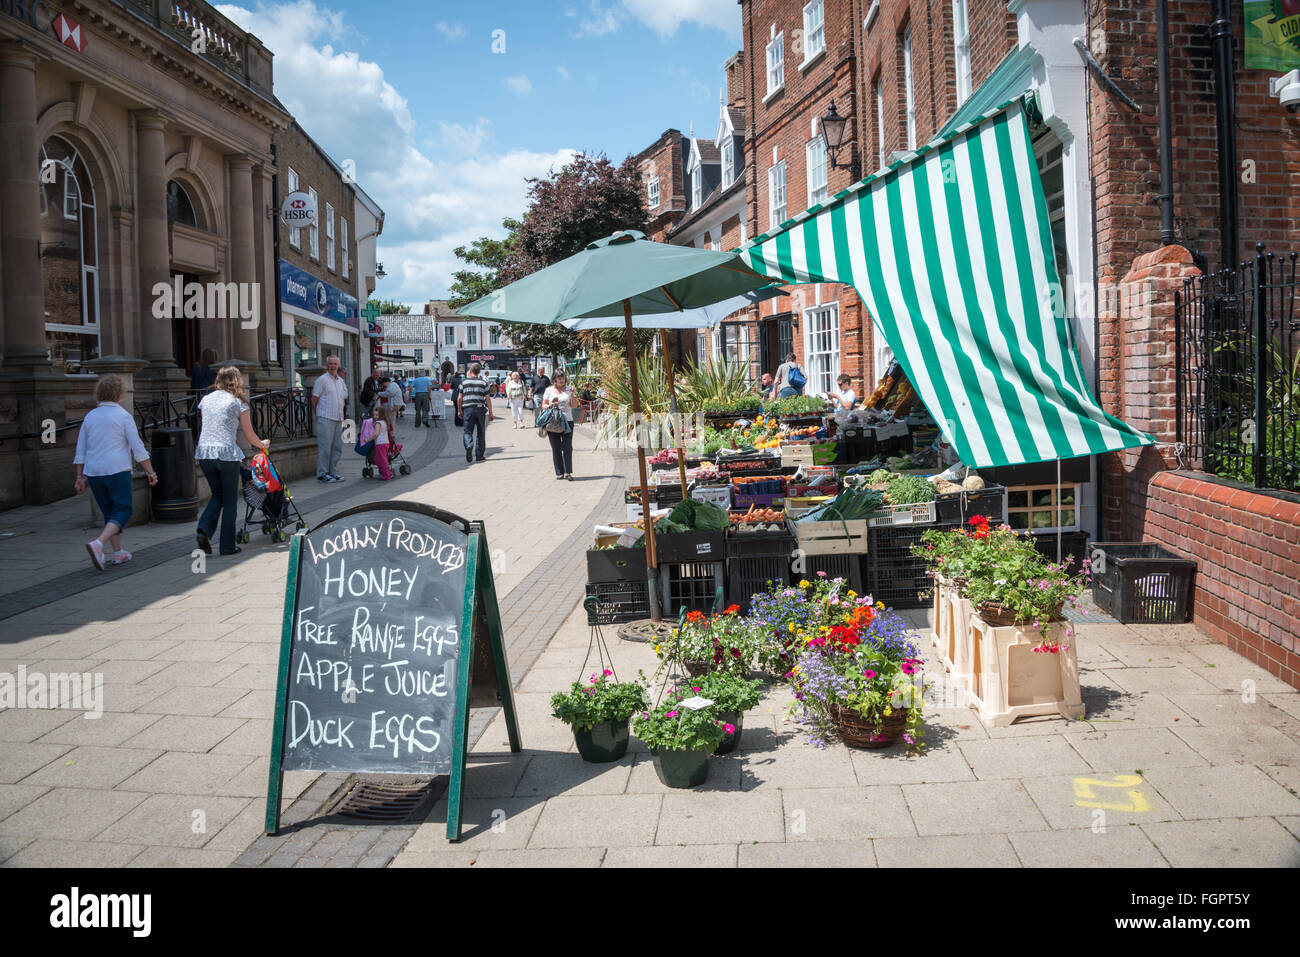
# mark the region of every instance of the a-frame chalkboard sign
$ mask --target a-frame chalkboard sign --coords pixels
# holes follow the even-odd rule
[[[278,832],[284,770],[306,770],[425,775],[450,774],[446,837],[459,840],[470,706],[502,706],[512,752],[521,747],[486,536],[482,524],[418,503],[391,501],[349,508],[292,539],[287,579],[266,814],[266,833]]]

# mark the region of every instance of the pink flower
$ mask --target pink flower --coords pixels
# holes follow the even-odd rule
[[[672,711],[667,713],[666,716],[668,718],[678,717],[679,713],[676,709]]]
[[[864,676],[867,680],[871,680],[877,677],[877,672],[871,669],[866,669],[864,672]]]
[[[693,692],[700,692],[701,688],[698,686],[693,686],[692,689]]]
[[[722,726],[727,735],[734,735],[736,731],[735,726],[729,723],[724,723]]]
[[[603,672],[603,676],[610,676],[614,673],[610,670],[606,668]]]

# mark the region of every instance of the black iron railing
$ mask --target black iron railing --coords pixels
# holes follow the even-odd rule
[[[1265,252],[1261,243],[1254,259],[1234,269],[1188,279],[1175,298],[1177,341],[1177,435],[1193,465],[1206,471],[1261,488],[1300,491],[1300,322],[1296,251],[1280,256]]]
[[[247,399],[252,425],[259,436],[273,441],[295,440],[314,436],[314,421],[309,402],[300,389],[293,388],[255,394]],[[162,393],[151,395],[135,402],[135,415],[142,440],[148,445],[155,428],[185,427],[192,431],[197,442],[201,428],[201,416],[198,410],[199,401],[205,393],[178,394]]]

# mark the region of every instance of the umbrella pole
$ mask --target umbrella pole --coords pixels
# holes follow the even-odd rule
[[[642,515],[645,528],[645,543],[647,562],[648,600],[651,620],[660,620],[662,616],[657,594],[658,578],[658,567],[653,524],[650,504],[646,458],[640,422],[641,410],[638,370],[630,299],[623,299],[627,354],[630,370],[634,419],[636,423],[637,453],[638,457],[641,493]]]
[[[679,471],[682,486],[683,498],[687,495],[687,483],[683,435],[683,425],[678,415],[678,406],[675,388],[674,368],[671,348],[668,343],[668,330],[661,330],[661,337],[664,347],[665,366],[669,390],[669,403],[677,444]]]

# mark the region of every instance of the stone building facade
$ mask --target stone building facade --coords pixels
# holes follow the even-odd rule
[[[0,507],[51,501],[72,493],[74,424],[89,406],[94,372],[129,372],[135,394],[187,393],[192,367],[206,347],[225,361],[239,361],[254,380],[283,381],[279,369],[268,364],[268,317],[274,315],[275,291],[272,220],[272,137],[291,120],[272,93],[272,54],[257,40],[200,0],[43,0],[0,10],[0,381]],[[190,307],[174,299],[178,288]]]

